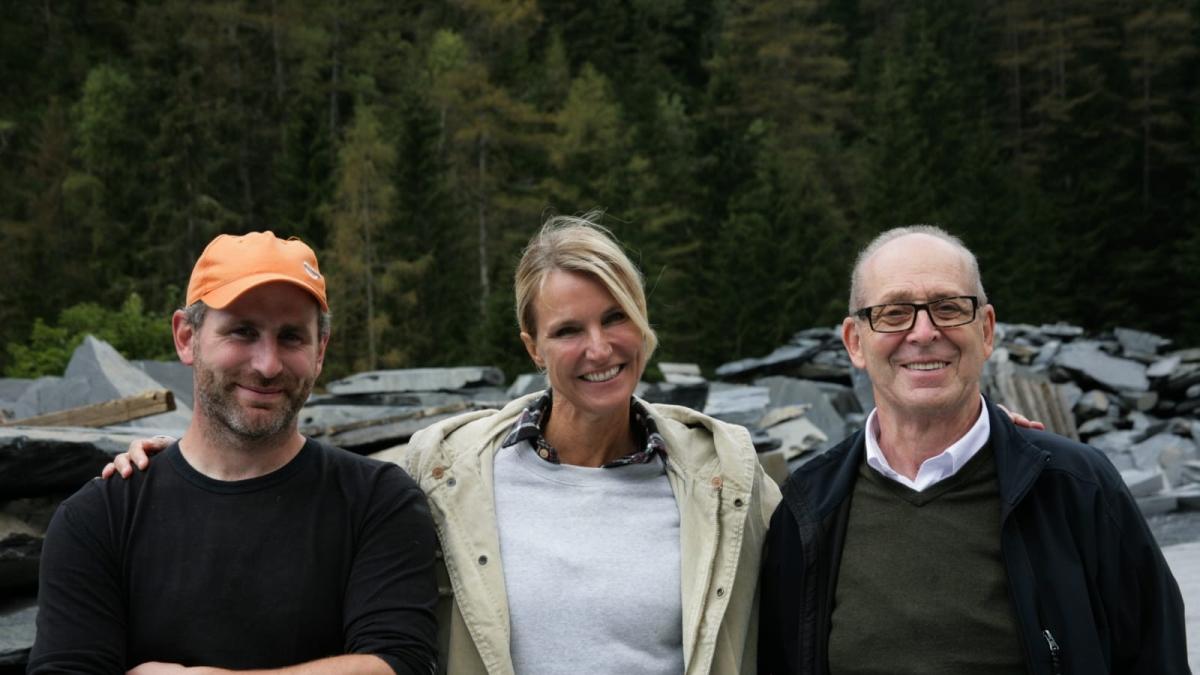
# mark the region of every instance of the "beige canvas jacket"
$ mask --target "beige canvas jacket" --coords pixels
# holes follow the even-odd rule
[[[687,675],[754,673],[756,669],[757,615],[757,580],[763,542],[770,516],[780,499],[779,489],[760,468],[747,430],[679,406],[646,404],[668,448],[668,477],[680,509],[681,569],[684,661]],[[510,655],[510,624],[494,507],[493,456],[522,411],[539,393],[511,402],[501,410],[471,412],[433,425],[414,436],[403,464],[427,494],[440,541],[445,574],[438,577],[443,599],[439,606],[441,670],[456,675],[509,675],[515,673]]]

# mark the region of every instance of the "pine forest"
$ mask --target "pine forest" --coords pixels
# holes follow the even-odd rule
[[[181,303],[192,263],[213,235],[265,229],[302,238],[317,250],[330,286],[335,327],[325,377],[369,369],[470,364],[501,366],[509,376],[529,370],[512,309],[512,272],[522,248],[546,216],[598,210],[644,272],[661,360],[698,362],[706,367],[771,351],[801,328],[835,325],[845,314],[849,267],[858,248],[882,229],[912,223],[936,223],[961,236],[978,253],[989,297],[1003,322],[1066,321],[1095,331],[1121,326],[1156,332],[1187,346],[1200,340],[1200,0],[428,0],[19,0],[5,4],[0,40],[0,373],[25,377],[58,372],[83,332],[97,333],[134,358],[173,357],[166,316]]]

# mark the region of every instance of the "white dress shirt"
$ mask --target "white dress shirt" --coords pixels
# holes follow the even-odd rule
[[[923,461],[914,480],[897,472],[890,466],[879,445],[878,440],[880,430],[877,409],[872,410],[866,422],[867,433],[865,435],[867,464],[881,475],[919,492],[955,474],[985,445],[990,435],[990,425],[986,406],[980,396],[981,406],[979,416],[968,432],[939,454]]]

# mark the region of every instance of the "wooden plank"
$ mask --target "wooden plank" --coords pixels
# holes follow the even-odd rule
[[[146,391],[133,396],[7,422],[1,426],[58,426],[99,427],[111,425],[175,410],[174,394],[168,389]]]

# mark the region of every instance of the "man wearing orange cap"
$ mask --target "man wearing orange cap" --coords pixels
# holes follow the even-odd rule
[[[271,669],[286,673],[429,673],[434,666],[436,585],[433,562],[436,538],[420,488],[397,466],[366,459],[303,437],[295,419],[320,372],[330,332],[324,281],[311,248],[296,239],[281,240],[269,232],[215,238],[197,261],[189,283],[186,306],[172,316],[173,335],[179,358],[194,369],[195,406],[190,427],[155,466],[127,481],[94,480],[61,505],[47,533],[41,562],[38,632],[27,672],[139,673]]]

